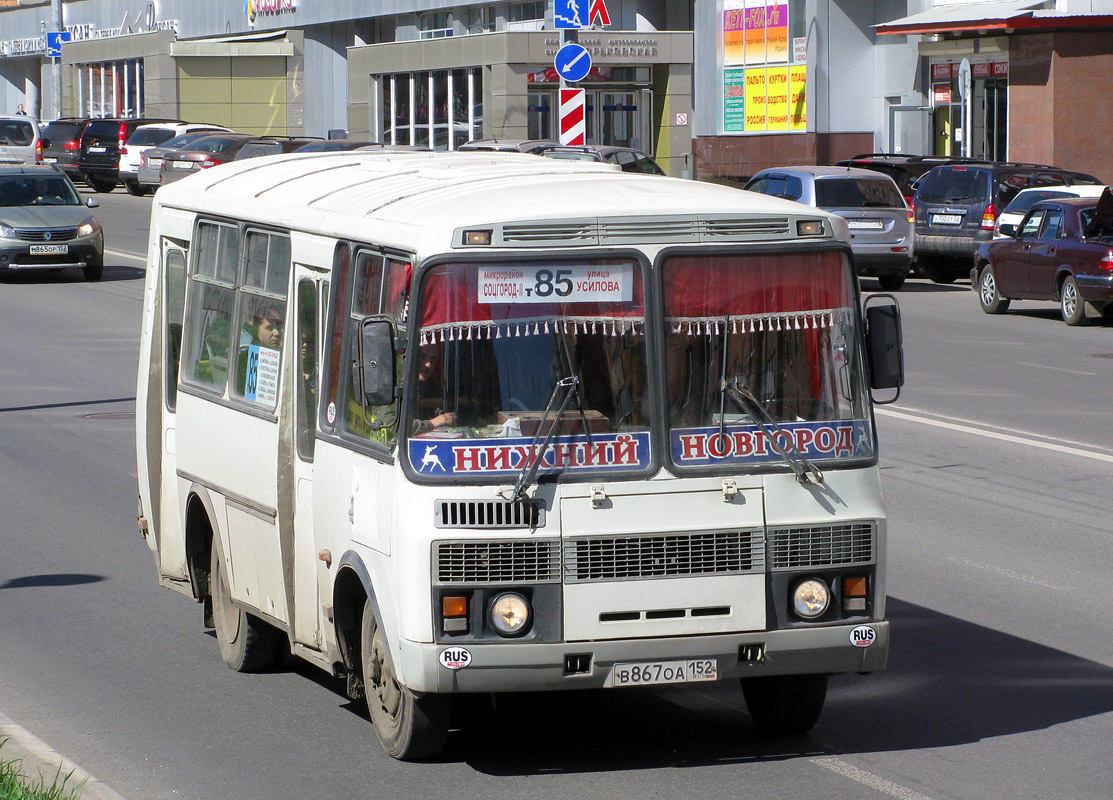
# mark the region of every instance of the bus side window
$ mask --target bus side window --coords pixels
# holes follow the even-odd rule
[[[194,261],[187,288],[188,310],[183,332],[186,369],[182,371],[182,377],[189,382],[203,385],[223,395],[227,377],[232,313],[235,297],[234,282],[238,256],[238,233],[234,226],[203,222],[198,225],[195,238]]]
[[[330,290],[330,305],[331,311],[327,328],[328,358],[326,381],[328,389],[325,399],[323,419],[320,420],[322,430],[333,432],[336,428],[340,389],[340,379],[344,362],[343,353],[344,322],[347,317],[347,299],[350,273],[351,253],[349,245],[342,243],[336,247],[333,260],[333,279]]]
[[[165,321],[166,360],[164,366],[166,385],[165,397],[168,409],[172,411],[176,409],[176,394],[181,352],[187,269],[186,254],[176,246],[165,248]]]
[[[236,396],[273,408],[277,402],[279,370],[285,330],[287,286],[290,270],[290,244],[288,238],[263,231],[248,231],[245,240],[244,272],[236,316],[238,336],[235,389]]]
[[[305,461],[312,461],[315,447],[315,432],[317,413],[317,374],[318,370],[317,347],[317,287],[312,280],[303,279],[298,283],[297,300],[299,354],[298,385],[296,395],[297,408],[296,437],[299,456]]]

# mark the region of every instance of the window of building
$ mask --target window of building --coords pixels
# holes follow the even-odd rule
[[[144,64],[142,58],[81,65],[78,73],[77,92],[80,115],[96,118],[113,117],[135,118],[144,116]]]
[[[418,19],[419,38],[426,39],[442,38],[452,36],[452,19],[449,12],[432,12],[421,14]]]
[[[521,2],[511,3],[508,10],[508,21],[513,22],[517,22],[537,20],[542,20],[545,18],[546,4],[543,0],[540,2]]]
[[[467,28],[469,34],[473,34],[496,31],[496,18],[493,5],[482,6],[470,7],[468,10],[468,19]]]
[[[372,137],[387,144],[423,146],[438,150],[453,150],[465,142],[482,136],[483,95],[482,84],[482,68],[476,68],[393,74],[377,76],[377,109],[373,117],[377,123]]]

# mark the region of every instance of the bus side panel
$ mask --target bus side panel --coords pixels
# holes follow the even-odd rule
[[[158,286],[160,256],[157,243],[157,216],[151,230],[145,281],[136,391],[135,418],[137,469],[139,496],[139,513],[147,523],[146,540],[151,549],[157,552],[160,533],[160,521],[156,511],[160,503],[160,491],[162,421],[161,414],[152,415],[152,408],[158,412],[162,407],[162,388],[157,382],[152,386],[149,381],[152,359],[159,359],[158,353],[152,354],[152,333],[156,325]]]

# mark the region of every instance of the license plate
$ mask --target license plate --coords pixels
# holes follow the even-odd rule
[[[48,245],[29,245],[29,251],[31,255],[59,255],[68,253],[68,245],[62,244],[52,244]]]
[[[49,157],[44,157],[42,162],[50,164],[57,163],[57,158]]]
[[[846,219],[848,228],[854,230],[881,230],[883,227],[883,222],[879,219]]]
[[[163,158],[152,158],[148,159],[148,166],[154,167],[161,166],[163,162]]]
[[[106,152],[107,148],[103,146],[92,146],[88,148],[88,152],[95,153],[102,153]]]
[[[622,687],[667,684],[701,681],[713,681],[717,679],[717,663],[715,659],[694,659],[687,660],[660,662],[637,662],[616,664],[612,667],[608,685],[612,688]]]
[[[936,214],[932,216],[932,225],[958,225],[962,223],[963,215],[955,214]]]
[[[170,164],[172,168],[177,169],[192,169],[193,165],[193,162],[185,161],[172,161]]]

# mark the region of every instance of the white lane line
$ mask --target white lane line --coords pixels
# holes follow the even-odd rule
[[[831,757],[811,759],[811,763],[815,764],[889,796],[903,800],[932,800],[930,797],[861,769],[839,759]]]
[[[1029,575],[991,564],[955,555],[948,555],[947,560],[965,565],[974,569],[990,572],[999,576],[1063,592],[1071,591],[1071,587],[1067,587],[1055,584],[1035,576]]]
[[[1017,361],[1017,365],[1025,366],[1083,376],[1097,376],[1099,373],[1084,371],[1070,369],[1031,362]]]
[[[147,258],[143,255],[136,255],[136,254],[123,251],[119,251],[106,248],[104,253],[118,257],[126,258],[141,262],[145,262]]]
[[[911,414],[904,413],[878,407],[874,412],[880,415],[955,431],[1047,450],[1109,463],[1113,463],[1113,455],[1043,441],[1033,438],[1013,435]]]

